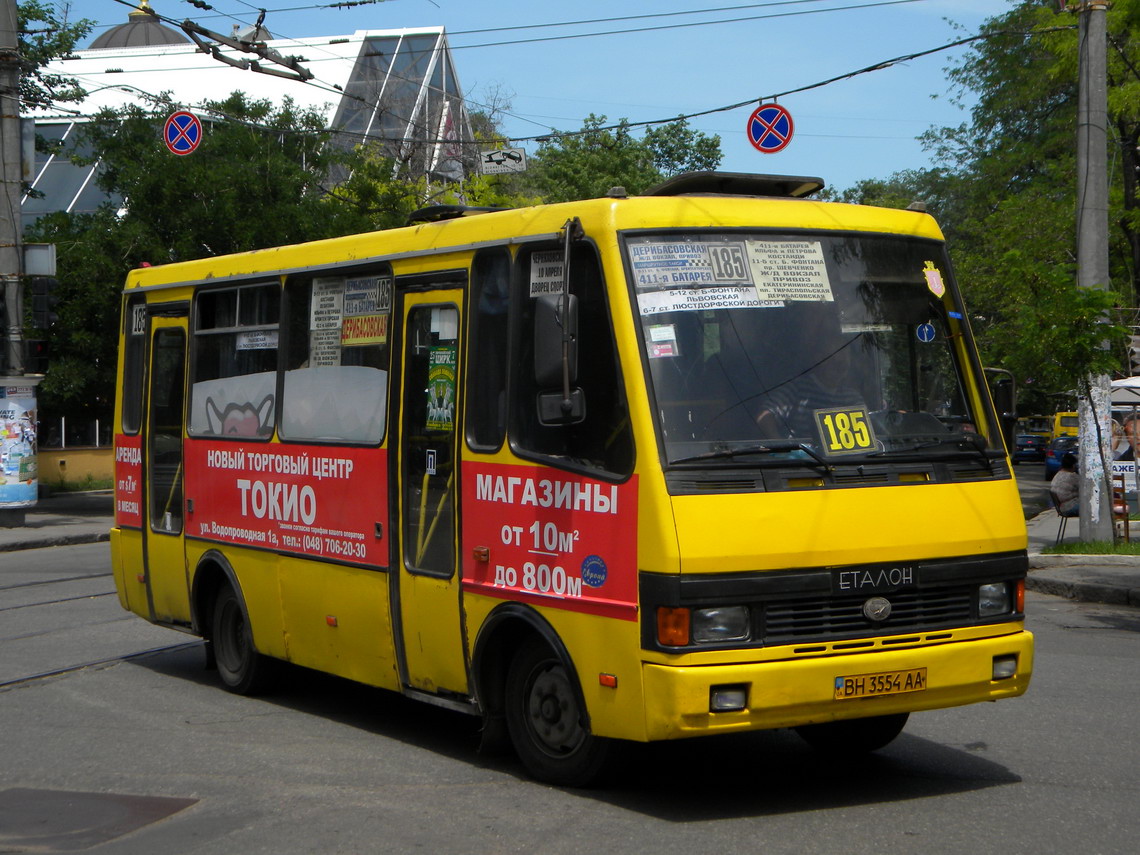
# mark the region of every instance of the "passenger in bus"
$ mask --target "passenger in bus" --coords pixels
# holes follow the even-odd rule
[[[866,409],[864,398],[853,375],[853,350],[860,337],[843,333],[840,328],[838,315],[828,307],[818,306],[807,314],[802,325],[797,325],[797,339],[795,349],[789,356],[796,374],[766,391],[767,406],[756,418],[761,432],[767,438],[810,438],[818,436],[814,415],[818,410],[841,407]]]

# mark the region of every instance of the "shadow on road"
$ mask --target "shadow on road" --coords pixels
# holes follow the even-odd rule
[[[810,748],[791,731],[780,730],[652,744],[621,744],[617,771],[603,787],[569,792],[671,822],[689,822],[792,813],[968,792],[1020,782],[1020,778],[1003,766],[971,752],[905,734],[879,753],[848,761]],[[277,692],[259,699],[263,703],[330,720],[494,772],[529,780],[513,754],[479,752],[479,719],[416,702],[396,694],[289,665]],[[205,670],[203,653],[199,649],[147,657],[130,663],[179,680],[219,687],[215,673]]]

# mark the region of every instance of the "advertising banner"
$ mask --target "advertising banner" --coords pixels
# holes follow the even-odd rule
[[[142,512],[142,455],[140,435],[130,436],[116,433],[115,440],[115,461],[114,465],[115,487],[115,521],[117,527],[141,528],[143,519]]]
[[[468,462],[463,464],[463,580],[466,591],[631,620],[636,620],[637,586],[637,478],[615,484],[544,467]],[[479,561],[474,557],[479,547],[487,547],[489,561]]]
[[[23,382],[23,378],[16,378],[18,385],[0,386],[0,509],[12,509],[32,506],[36,503],[38,495],[37,447],[36,424],[37,420],[35,384]]]
[[[187,513],[186,536],[377,567],[388,566],[387,451],[373,448],[240,443],[199,439],[186,442],[186,496],[193,500],[193,511]]]

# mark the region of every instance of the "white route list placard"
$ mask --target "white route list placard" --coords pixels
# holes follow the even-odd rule
[[[833,298],[822,249],[819,241],[748,241],[748,259],[758,296],[761,300],[815,302],[832,302]]]

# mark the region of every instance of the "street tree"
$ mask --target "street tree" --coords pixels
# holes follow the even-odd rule
[[[80,101],[86,94],[76,78],[46,72],[43,67],[53,59],[68,56],[93,27],[93,22],[85,18],[70,23],[65,14],[61,14],[54,4],[46,4],[38,0],[21,0],[17,7],[18,39],[23,71],[20,82],[20,99],[23,110],[34,111],[50,107],[61,102]]]
[[[1125,326],[1135,322],[1138,218],[1136,213],[1137,143],[1140,138],[1140,14],[1140,0],[1122,0],[1110,9],[1109,111],[1112,129],[1110,222],[1111,281],[1107,290],[1076,288],[1076,137],[1078,42],[1075,16],[1056,14],[1056,5],[1027,0],[986,21],[969,51],[947,71],[958,104],[970,104],[967,121],[955,127],[933,128],[922,137],[936,164],[933,169],[902,173],[878,182],[866,182],[848,191],[851,201],[874,201],[904,207],[907,197],[923,199],[946,231],[956,269],[972,313],[972,323],[985,363],[1010,369],[1017,379],[1022,412],[1049,412],[1069,405],[1073,394],[1091,373],[1118,373],[1125,364]]]
[[[326,178],[335,165],[350,165],[355,154],[329,144],[322,117],[285,101],[277,106],[236,93],[226,100],[206,105],[202,145],[191,156],[175,157],[165,149],[160,128],[175,105],[162,103],[148,110],[137,106],[101,113],[81,129],[78,144],[88,143],[100,161],[99,184],[113,199],[93,214],[52,213],[42,218],[28,231],[28,240],[56,243],[59,269],[60,322],[50,331],[52,363],[39,395],[45,411],[77,417],[107,417],[113,393],[120,293],[126,273],[136,266],[181,261],[351,233],[372,227],[357,207],[340,203],[324,194]]]
[[[640,139],[634,136],[625,119],[608,126],[606,117],[592,114],[585,119],[581,130],[568,133],[555,132],[543,142],[531,160],[533,174],[530,178],[534,190],[547,202],[558,202],[605,196],[613,186],[622,186],[631,194],[641,193],[674,174],[685,171],[715,169],[721,161],[720,136],[708,136],[690,129],[685,120],[680,119],[648,132]]]

